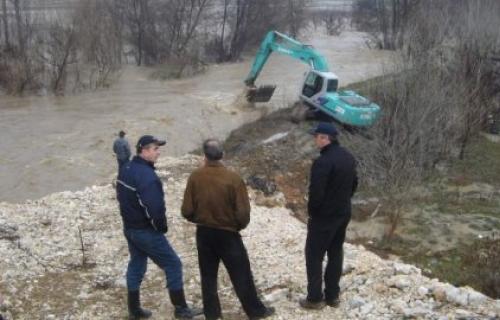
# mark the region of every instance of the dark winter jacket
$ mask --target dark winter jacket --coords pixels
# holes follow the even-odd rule
[[[350,215],[351,211],[351,198],[356,190],[358,184],[358,180],[356,170],[356,162],[354,158],[345,148],[341,147],[338,143],[334,142],[326,146],[321,150],[321,154],[313,163],[311,168],[309,192],[308,211],[311,221],[326,224],[337,216]]]
[[[113,150],[116,155],[117,159],[122,160],[129,160],[131,155],[130,147],[128,141],[124,138],[120,137],[115,140],[113,146]]]
[[[164,193],[162,183],[157,175],[153,164],[136,155],[135,157],[120,170],[116,185],[117,197],[125,229],[142,229],[151,228],[163,233],[167,232],[166,211],[164,197]]]

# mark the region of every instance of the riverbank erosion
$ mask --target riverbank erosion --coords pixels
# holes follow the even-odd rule
[[[81,191],[55,193],[40,199],[20,204],[0,203],[0,254],[3,258],[0,264],[0,292],[5,298],[0,312],[9,319],[122,319],[126,317],[126,290],[124,276],[128,259],[128,253],[113,187],[107,184],[87,188]],[[382,319],[405,318],[432,319],[497,319],[500,315],[500,301],[491,299],[467,287],[459,288],[422,275],[419,268],[396,261],[384,260],[360,246],[345,244],[344,276],[341,282],[341,306],[335,309],[328,307],[320,311],[306,311],[299,308],[298,300],[305,295],[306,282],[303,250],[306,233],[305,225],[292,216],[292,212],[278,204],[264,207],[256,204],[256,194],[251,189],[252,207],[251,225],[241,233],[248,250],[257,287],[266,302],[276,307],[278,313],[271,319]],[[195,227],[181,218],[179,210],[186,181],[191,171],[199,165],[201,158],[192,154],[178,158],[161,158],[157,167],[166,191],[169,228],[167,236],[183,261],[185,288],[189,302],[201,307],[200,282],[194,237]],[[143,304],[154,312],[153,319],[173,318],[173,310],[168,300],[163,273],[155,265],[150,265],[142,289]],[[245,319],[226,272],[222,267],[219,278],[219,290],[225,319]]]

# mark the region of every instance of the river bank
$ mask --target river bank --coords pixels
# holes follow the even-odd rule
[[[469,285],[493,297],[500,296],[500,274],[497,267],[500,262],[500,256],[496,250],[500,244],[500,186],[497,181],[500,176],[500,166],[497,159],[500,154],[500,144],[486,135],[474,137],[468,147],[463,160],[453,160],[441,163],[423,184],[414,186],[410,191],[411,195],[394,233],[389,237],[391,209],[383,192],[377,189],[378,185],[369,185],[360,171],[360,187],[353,199],[353,218],[348,228],[347,241],[362,244],[383,257],[400,259],[418,266],[423,269],[426,275],[440,278],[456,285]],[[282,109],[232,132],[225,145],[228,159],[244,176],[251,186],[261,191],[261,196],[256,201],[262,205],[273,204],[276,200],[274,194],[283,193],[280,204],[290,209],[300,221],[307,220],[307,201],[309,170],[312,161],[318,154],[311,137],[307,132],[315,123],[314,121],[293,122],[292,109]],[[339,141],[357,156],[371,141],[363,136],[342,130]]]
[[[0,203],[0,254],[5,258],[0,265],[0,291],[5,300],[0,312],[9,319],[123,319],[126,315],[126,293],[124,274],[128,257],[126,243],[121,231],[121,224],[112,184],[85,188],[81,191],[56,193],[38,200],[19,204]],[[500,312],[500,301],[491,299],[469,288],[458,288],[423,275],[420,269],[400,262],[384,260],[359,245],[346,244],[344,274],[341,283],[342,292],[340,309],[326,308],[320,311],[306,311],[298,307],[298,301],[305,293],[305,262],[303,256],[306,226],[293,217],[293,212],[279,205],[268,207],[260,205],[259,194],[250,189],[252,208],[251,224],[242,234],[248,250],[257,286],[266,303],[276,306],[277,312],[271,319],[399,319],[403,318],[432,319],[498,319]],[[199,165],[201,157],[188,155],[180,158],[161,157],[157,167],[166,190],[169,228],[168,238],[183,260],[186,291],[189,302],[199,307],[201,303],[199,280],[193,225],[182,219],[179,210],[187,177],[191,171]],[[164,287],[164,276],[158,268],[151,264],[142,288],[143,304],[154,312],[153,319],[171,319],[173,312]],[[225,319],[245,319],[244,314],[231,288],[228,276],[221,267],[219,290]]]

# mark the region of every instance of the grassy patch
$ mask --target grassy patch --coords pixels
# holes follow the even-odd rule
[[[498,267],[500,264],[500,239],[480,239],[469,245],[463,245],[460,248],[438,253],[431,256],[420,253],[407,256],[405,260],[418,266],[432,276],[451,283],[457,286],[461,286],[468,285],[496,299],[500,298],[500,270]]]
[[[499,185],[500,169],[500,143],[492,142],[481,136],[477,136],[471,140],[465,151],[464,159],[462,160],[456,159],[450,162],[450,175],[456,179],[454,180],[461,179],[468,181],[479,181],[495,185]]]
[[[440,187],[432,187],[430,193],[419,197],[413,200],[413,206],[423,209],[428,209],[445,214],[456,215],[473,214],[500,218],[500,200],[496,194],[491,194],[487,191],[476,190],[473,192],[462,192],[458,189],[453,191],[453,187],[445,189]]]
[[[500,217],[500,209],[498,205],[498,201],[490,201],[482,199],[467,199],[460,201],[449,199],[450,200],[438,203],[438,211],[445,213],[452,214],[478,214],[491,216],[496,217]]]

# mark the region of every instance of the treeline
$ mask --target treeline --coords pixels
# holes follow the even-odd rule
[[[123,64],[131,60],[138,65],[166,64],[172,66],[171,76],[181,76],[189,70],[194,73],[209,62],[235,61],[240,58],[244,50],[259,43],[264,33],[271,29],[278,29],[296,36],[306,24],[305,9],[308,1],[296,0],[278,0],[274,1],[254,0],[80,0],[73,11],[62,10],[54,17],[42,11],[34,13],[27,9],[28,0],[1,0],[0,45],[0,86],[9,93],[16,94],[44,89],[60,95],[69,90],[93,89],[109,85],[112,75]]]
[[[467,145],[473,136],[486,127],[487,117],[499,112],[500,104],[500,16],[500,2],[495,0],[442,0],[438,1],[418,0],[357,0],[353,14],[353,23],[363,30],[370,30],[372,40],[378,47],[388,49],[399,49],[398,56],[389,67],[385,76],[372,83],[368,91],[371,98],[382,106],[383,115],[371,132],[374,138],[371,143],[358,146],[362,167],[368,180],[377,185],[390,205],[392,232],[400,220],[403,209],[415,195],[411,190],[435,171],[436,166],[452,158],[463,158]]]

